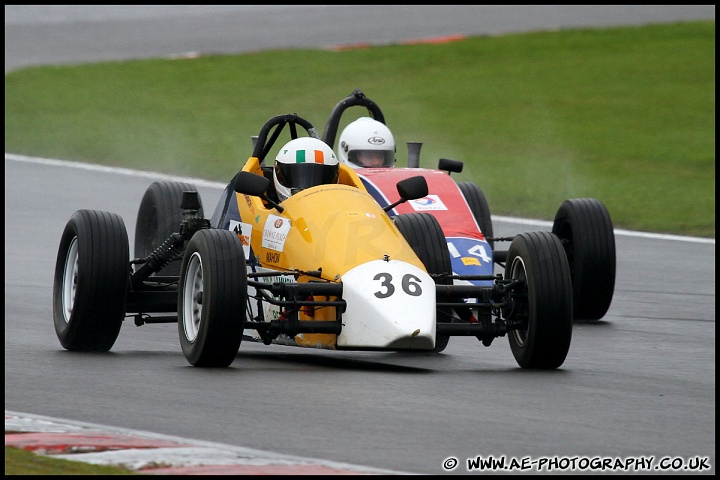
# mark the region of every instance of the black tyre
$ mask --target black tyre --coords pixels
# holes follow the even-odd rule
[[[488,203],[484,194],[480,188],[474,182],[457,182],[458,187],[465,198],[478,224],[486,239],[494,237],[491,215]],[[493,242],[488,240],[491,247],[493,247]]]
[[[607,209],[599,200],[590,198],[564,200],[557,212],[551,231],[561,239],[568,259],[572,278],[574,311],[574,320],[597,321],[606,314],[613,298],[616,273],[616,252],[613,225]]]
[[[245,317],[247,293],[247,275],[245,258],[241,243],[237,236],[228,230],[214,229],[205,229],[197,232],[188,243],[182,263],[178,300],[178,324],[180,341],[184,355],[190,364],[199,367],[227,367],[232,363],[238,351],[241,342]]]
[[[513,291],[514,316],[525,323],[525,328],[508,331],[508,337],[512,352],[519,365],[524,368],[539,369],[555,369],[562,365],[568,353],[571,340],[573,322],[572,313],[572,291],[569,267],[561,242],[555,235],[549,232],[531,232],[517,235],[510,244],[505,270],[505,278],[526,280],[525,287],[519,291]]]
[[[189,183],[169,181],[156,181],[149,186],[142,199],[139,209],[135,233],[135,249],[134,254],[136,258],[145,258],[166,240],[173,233],[179,232],[181,223],[183,219],[183,212],[181,208],[182,195],[184,191],[197,191],[196,187]],[[179,276],[182,258],[177,258],[160,271],[158,275],[173,276]],[[197,215],[204,216],[201,200],[201,207]]]
[[[452,269],[449,252],[444,234],[436,218],[430,214],[422,213],[413,213],[394,216],[394,222],[420,260],[423,262],[429,274],[452,274]],[[450,322],[452,317],[452,310],[448,308],[437,308],[437,322]],[[446,335],[439,335],[436,339],[436,344],[433,352],[441,352],[446,348],[450,337]],[[452,284],[452,279],[435,279],[437,284],[446,285]]]
[[[53,311],[55,330],[62,346],[69,351],[109,351],[118,337],[125,314],[125,302],[130,283],[129,244],[125,225],[121,217],[113,213],[93,210],[78,210],[71,216],[62,234],[55,268],[53,294]]]

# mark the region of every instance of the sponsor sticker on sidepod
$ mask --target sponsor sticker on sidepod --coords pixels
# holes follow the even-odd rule
[[[281,252],[284,250],[284,244],[291,226],[290,220],[285,218],[273,215],[269,215],[263,228],[262,247]]]
[[[412,207],[415,211],[445,210],[447,210],[447,208],[438,195],[429,195],[420,199],[412,200],[409,202]]]
[[[240,238],[246,259],[250,257],[250,246],[252,230],[252,225],[250,224],[235,221],[230,219],[229,230],[237,234]]]

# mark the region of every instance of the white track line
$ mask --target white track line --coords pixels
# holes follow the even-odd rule
[[[105,166],[87,163],[34,157],[5,153],[5,160],[67,167],[139,177],[186,182],[206,187],[224,189],[227,184],[223,183],[194,178],[174,176],[157,172],[136,170],[124,168]],[[715,239],[709,238],[696,237],[633,231],[616,228],[613,232],[617,235],[696,243],[715,244]],[[545,227],[552,227],[552,222],[547,221],[492,215],[493,221],[498,221],[518,224],[533,225]]]

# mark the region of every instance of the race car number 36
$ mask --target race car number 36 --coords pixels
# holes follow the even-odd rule
[[[420,285],[421,279],[411,273],[403,275],[400,283],[403,292],[410,296],[418,296],[422,295],[422,288]],[[374,295],[378,298],[386,298],[391,296],[395,293],[396,289],[393,283],[393,276],[389,273],[379,273],[372,279],[381,281],[381,285],[385,289],[375,292]]]

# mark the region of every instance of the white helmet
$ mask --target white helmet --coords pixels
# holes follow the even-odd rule
[[[339,155],[340,161],[354,168],[371,167],[392,167],[395,162],[396,145],[392,133],[386,125],[369,117],[362,117],[347,125],[341,134],[339,140]]]
[[[319,139],[311,137],[301,137],[292,140],[283,146],[276,156],[273,175],[275,187],[278,197],[281,202],[299,191],[316,185],[337,183],[339,174],[339,162],[333,151],[326,143]]]

